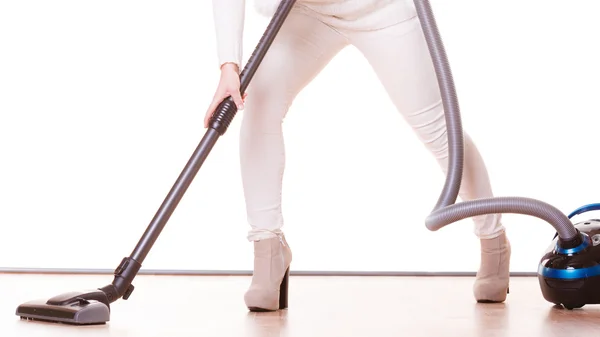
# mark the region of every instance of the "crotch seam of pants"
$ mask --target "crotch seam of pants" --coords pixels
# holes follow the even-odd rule
[[[363,29],[357,32],[374,32],[391,28],[392,27],[404,24],[414,20],[418,20],[418,17],[419,16],[415,15],[410,17],[403,20],[385,25],[381,27],[369,29]],[[410,33],[410,31],[408,31],[403,34],[402,35]]]
[[[363,29],[357,29],[345,28],[343,29],[353,33],[371,33],[389,29],[393,27],[401,25],[410,23],[412,21],[418,21],[419,19],[417,15],[415,15],[401,20],[399,21],[390,23],[379,27],[367,29],[361,28]],[[402,37],[403,35],[411,33],[412,30],[407,30],[402,34],[396,37]],[[422,29],[419,25],[416,29]],[[350,42],[352,44],[351,39]]]
[[[346,34],[344,34],[339,30],[335,27],[327,23],[320,19],[320,16],[322,16],[322,14],[315,10],[307,6],[302,4],[296,3],[296,6],[316,15],[311,15],[307,13],[303,13],[303,14],[308,15],[313,18],[317,20],[323,24],[331,29],[346,41],[346,44],[351,44],[351,42],[349,38]]]

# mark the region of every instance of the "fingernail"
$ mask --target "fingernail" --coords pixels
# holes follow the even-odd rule
[[[239,104],[238,106],[238,110],[243,110],[244,109],[244,105],[243,104]]]

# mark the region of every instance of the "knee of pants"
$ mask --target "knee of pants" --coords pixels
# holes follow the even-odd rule
[[[409,122],[417,134],[419,138],[424,144],[430,152],[434,155],[436,159],[441,160],[446,159],[448,155],[448,142],[444,110],[441,103],[425,109],[419,113],[409,117]]]

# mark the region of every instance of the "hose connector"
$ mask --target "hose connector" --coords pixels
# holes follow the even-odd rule
[[[568,239],[559,236],[558,238],[557,245],[560,249],[565,250],[569,250],[580,246],[585,243],[584,241],[584,237],[578,229],[576,229],[577,233],[577,235],[572,238]]]

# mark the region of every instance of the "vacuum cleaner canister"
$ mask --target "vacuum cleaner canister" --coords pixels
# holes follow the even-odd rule
[[[556,236],[541,259],[538,269],[538,278],[543,296],[546,300],[557,305],[561,305],[570,310],[583,307],[588,304],[600,304],[600,220],[592,219],[575,224],[583,239],[581,244],[576,247],[568,249],[561,248],[558,244],[558,237]],[[596,210],[596,205],[582,207],[588,210]]]

